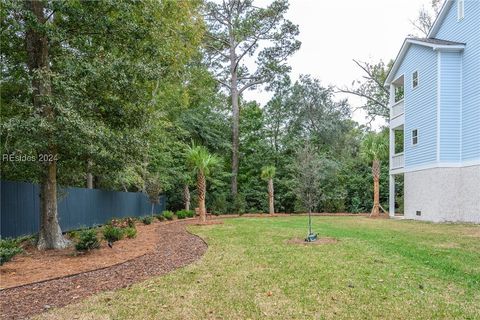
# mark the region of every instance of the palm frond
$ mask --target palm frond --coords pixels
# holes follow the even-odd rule
[[[192,145],[187,149],[186,158],[189,166],[195,173],[202,172],[206,176],[208,176],[214,168],[220,164],[220,158],[215,155],[211,154],[205,147],[201,146]]]
[[[271,165],[269,166],[264,166],[261,171],[261,178],[265,180],[267,180],[271,179],[275,176],[276,170],[275,166],[271,166]]]
[[[389,147],[389,143],[388,136],[383,132],[379,133],[371,133],[367,134],[362,143],[361,154],[362,157],[370,162],[376,160],[380,160],[388,156]]]

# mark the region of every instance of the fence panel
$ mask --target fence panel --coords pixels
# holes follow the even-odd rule
[[[151,205],[147,196],[143,193],[109,191],[105,190],[68,187],[59,187],[58,192],[58,206],[59,222],[63,232],[103,224],[114,217],[143,216],[150,214],[151,210]],[[21,182],[1,181],[0,192],[0,237],[15,237],[38,233],[39,229],[40,205],[40,185]],[[164,212],[166,205],[166,198],[162,195],[159,203],[155,205],[154,212],[159,213]]]

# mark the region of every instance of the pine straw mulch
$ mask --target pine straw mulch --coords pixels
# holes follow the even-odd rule
[[[167,273],[177,268],[185,266],[199,259],[207,249],[207,244],[200,238],[187,232],[184,225],[194,221],[187,221],[159,226],[158,231],[159,235],[157,244],[154,250],[132,260],[109,267],[79,274],[18,287],[0,290],[0,307],[2,319],[24,319],[54,307],[58,308],[78,301],[84,298],[103,291],[119,289],[155,276]]]

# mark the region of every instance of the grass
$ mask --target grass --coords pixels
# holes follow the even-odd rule
[[[44,314],[41,318],[58,319],[215,319],[441,319],[480,319],[480,226],[452,224],[436,224],[408,221],[386,220],[374,220],[361,217],[314,217],[314,229],[319,235],[337,238],[338,243],[313,246],[286,244],[289,238],[306,236],[306,217],[284,218],[249,218],[227,219],[223,225],[190,227],[191,231],[205,239],[210,246],[202,260],[164,276],[158,277],[122,290],[99,294],[78,304]]]

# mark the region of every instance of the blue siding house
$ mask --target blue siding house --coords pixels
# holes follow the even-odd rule
[[[404,178],[404,218],[434,221],[463,221],[480,223],[480,0],[446,0],[431,30],[426,38],[406,38],[386,81],[386,85],[390,87],[390,214],[393,215],[395,210],[395,180],[402,174]]]

